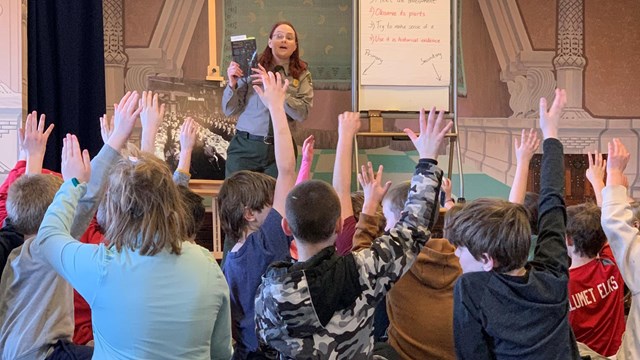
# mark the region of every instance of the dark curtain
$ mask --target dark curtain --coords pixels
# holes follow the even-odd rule
[[[47,125],[53,122],[56,126],[48,141],[47,150],[44,161],[44,168],[60,171],[62,140],[66,133],[77,134],[82,148],[88,149],[93,157],[98,152],[102,144],[100,133],[99,117],[105,112],[105,91],[102,0],[28,0],[28,111],[36,110],[47,115]]]

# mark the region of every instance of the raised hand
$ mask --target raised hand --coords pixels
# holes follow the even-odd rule
[[[380,165],[376,174],[373,171],[372,163],[368,162],[366,166],[362,164],[361,171],[357,177],[363,189],[365,200],[363,206],[362,212],[369,215],[375,214],[377,208],[389,189],[392,183],[388,181],[382,186],[383,165]]]
[[[160,104],[158,98],[158,94],[151,91],[143,91],[139,106],[141,107],[140,116],[143,131],[147,128],[152,130],[154,129],[157,131],[164,117],[165,109],[165,104]]]
[[[315,139],[313,135],[309,135],[304,141],[302,148],[302,161],[312,161],[314,153],[314,149]]]
[[[588,154],[589,167],[586,171],[586,176],[593,188],[596,199],[597,206],[602,206],[602,190],[605,186],[604,180],[605,174],[606,165],[606,161],[602,155],[597,151],[593,155],[590,151]]]
[[[86,149],[81,152],[77,137],[74,135],[67,134],[63,140],[62,159],[62,174],[65,181],[75,178],[82,183],[89,181],[91,174],[91,166],[89,153]]]
[[[302,147],[302,158],[301,162],[300,167],[296,181],[296,185],[305,181],[310,178],[310,173],[311,167],[313,160],[315,140],[314,136],[310,134],[305,140]]]
[[[604,187],[605,174],[607,162],[604,158],[603,154],[601,154],[597,151],[594,153],[588,152],[589,167],[586,171],[586,176],[592,185],[597,184],[602,184]]]
[[[262,74],[261,77],[264,89],[261,88],[257,85],[253,85],[254,89],[259,96],[264,105],[271,110],[273,108],[282,107],[284,110],[284,103],[287,89],[289,85],[288,79],[282,80],[280,73],[267,72]],[[260,66],[263,70],[262,66]]]
[[[534,129],[530,129],[528,133],[523,128],[520,141],[516,137],[514,144],[517,163],[529,163],[531,159],[540,145],[540,141],[537,137],[537,133]]]
[[[107,143],[116,151],[120,151],[129,139],[135,125],[135,122],[142,109],[139,105],[139,94],[135,91],[133,92],[127,92],[123,97],[118,104],[114,104],[114,129],[112,134]]]
[[[229,84],[231,87],[235,88],[237,84],[238,79],[244,76],[243,72],[239,64],[233,61],[229,64],[228,70],[227,68],[227,73]]]
[[[181,153],[185,151],[191,152],[195,146],[197,135],[198,124],[190,117],[185,118],[185,119],[181,129],[180,136],[180,149]]]
[[[551,138],[558,138],[558,130],[561,116],[567,101],[566,98],[566,91],[563,89],[555,89],[555,97],[551,107],[547,112],[547,100],[541,97],[539,106],[540,116],[540,127],[542,131],[544,139]]]
[[[625,177],[624,172],[629,160],[630,154],[619,138],[615,138],[608,143],[608,159],[606,164],[607,174],[607,186],[621,185],[625,186]]]
[[[191,166],[192,151],[196,143],[197,137],[198,124],[190,117],[186,117],[180,131],[180,147],[179,160],[177,169],[184,173],[189,173]],[[205,146],[205,154],[208,150]]]
[[[105,113],[100,119],[101,137],[103,141],[105,145],[108,141],[114,129],[114,116],[109,117]]]
[[[23,146],[28,155],[44,155],[48,138],[54,128],[54,124],[50,124],[46,130],[44,130],[46,116],[42,113],[38,122],[37,112],[33,111],[32,113],[27,115],[24,132]]]
[[[360,114],[355,112],[344,112],[337,117],[339,122],[338,129],[339,136],[336,151],[336,156],[334,164],[332,184],[340,200],[341,210],[341,218],[344,220],[354,215],[351,199],[352,166],[354,137],[361,125]],[[349,239],[349,245],[352,240]]]
[[[339,123],[338,130],[340,136],[354,137],[361,127],[360,112],[344,112],[338,116]]]
[[[139,101],[141,125],[142,125],[141,142],[141,150],[146,152],[155,153],[155,139],[159,128],[163,120],[165,111],[165,104],[159,104],[158,97],[158,93],[154,94],[150,91],[143,91],[142,96]]]
[[[435,120],[435,107],[433,107],[429,113],[428,118],[425,119],[425,108],[421,109],[419,118],[420,132],[419,136],[414,133],[411,129],[404,129],[404,131],[411,140],[419,154],[421,159],[432,159],[437,160],[438,154],[442,143],[446,135],[452,127],[453,123],[449,120],[444,120],[444,112],[440,111]]]
[[[47,141],[55,125],[51,124],[44,131],[46,116],[42,114],[38,122],[38,116],[36,111],[34,111],[27,115],[24,130],[24,137],[22,140],[22,146],[27,156],[27,165],[26,174],[37,174],[41,173],[46,147]]]
[[[454,206],[455,204],[454,200],[452,198],[452,184],[450,179],[446,177],[442,178],[441,190],[443,191],[445,200],[444,205],[445,208],[448,209]]]

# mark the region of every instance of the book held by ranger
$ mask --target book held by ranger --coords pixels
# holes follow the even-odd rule
[[[236,36],[231,36],[231,43],[232,57],[233,61],[239,64],[245,77],[250,76],[252,73],[251,68],[257,67],[257,50],[256,39],[253,37],[248,37],[245,35],[240,35]]]

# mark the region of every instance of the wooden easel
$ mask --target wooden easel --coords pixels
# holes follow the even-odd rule
[[[204,180],[194,179],[189,181],[189,188],[200,196],[211,199],[211,210],[213,234],[212,254],[218,260],[222,259],[223,249],[223,241],[221,233],[221,227],[219,219],[219,211],[217,199],[223,180]],[[207,0],[208,12],[209,46],[209,63],[205,76],[205,80],[220,81],[222,85],[224,80],[218,63],[217,40],[216,5],[216,0]]]
[[[458,0],[451,0],[451,6],[451,43],[452,65],[450,71],[451,82],[449,92],[449,111],[445,117],[453,120],[453,129],[447,136],[449,140],[449,157],[447,177],[451,178],[453,167],[453,160],[455,155],[458,165],[458,174],[460,181],[458,201],[464,202],[464,178],[462,167],[457,116],[458,110],[457,94],[458,90],[458,22]],[[355,158],[354,162],[357,172],[359,168],[358,159],[358,137],[386,137],[408,139],[407,135],[403,132],[388,132],[384,130],[384,118],[397,119],[403,119],[408,118],[417,119],[418,113],[373,110],[360,108],[358,89],[359,79],[359,58],[355,55],[352,62],[352,68],[355,69],[352,81],[352,108],[356,111],[360,111],[361,116],[369,119],[369,130],[357,133],[355,137],[354,154]],[[359,20],[356,9],[358,8],[359,1],[354,0],[354,20],[353,43],[356,49],[360,46],[358,33],[359,25]]]
[[[207,68],[206,80],[224,81],[218,62],[217,46],[217,42],[216,15],[216,0],[208,0],[208,18],[209,40],[209,64]]]
[[[217,200],[218,195],[223,182],[222,180],[190,180],[189,184],[189,188],[200,196],[211,198],[212,201],[211,210],[213,234],[213,248],[212,255],[218,260],[222,259],[223,251],[223,241],[221,233],[221,227],[219,219],[219,210]]]

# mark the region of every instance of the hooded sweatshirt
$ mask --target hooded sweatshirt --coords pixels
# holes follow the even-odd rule
[[[640,359],[640,266],[637,259],[640,259],[640,234],[637,228],[631,225],[633,220],[633,215],[630,205],[627,200],[626,188],[618,185],[609,185],[602,190],[603,200],[601,224],[606,235],[620,272],[625,283],[632,293],[632,305],[626,323],[626,329],[622,339],[622,344],[615,359],[620,360]]]
[[[341,257],[336,254],[334,246],[327,247],[305,262],[271,264],[258,290],[255,306],[257,328],[260,341],[279,352],[280,359],[370,359],[373,348],[372,328],[374,308],[395,282],[409,270],[415,259],[430,236],[430,229],[438,214],[438,198],[442,173],[433,160],[421,159],[417,166],[403,215],[399,223],[388,233],[376,239],[370,248]]]
[[[568,321],[569,306],[568,294],[569,261],[565,239],[565,228],[566,216],[564,202],[564,160],[562,144],[555,138],[546,138],[543,143],[538,225],[538,243],[533,260],[525,265],[526,275],[516,276],[493,271],[470,272],[463,274],[456,283],[454,291],[454,337],[457,358],[461,360],[471,359],[475,360],[488,359],[513,360],[555,360],[580,359],[574,335]]]
[[[387,296],[387,311],[390,322],[388,331],[389,341],[403,359],[455,359],[455,354],[453,336],[453,293],[455,282],[462,273],[458,258],[455,254],[455,247],[445,239],[431,239],[422,250],[409,272],[402,277],[391,290]]]
[[[455,282],[462,273],[458,258],[455,254],[455,247],[448,240],[439,238],[429,240],[408,272],[395,284],[386,297],[386,308],[390,323],[387,331],[389,342],[403,359],[455,359],[455,352],[453,340],[453,293]],[[377,218],[366,214],[362,214],[354,235],[354,251],[359,251],[370,247],[377,231]],[[427,328],[434,329],[434,331],[423,331]],[[416,309],[429,309],[417,312]]]

